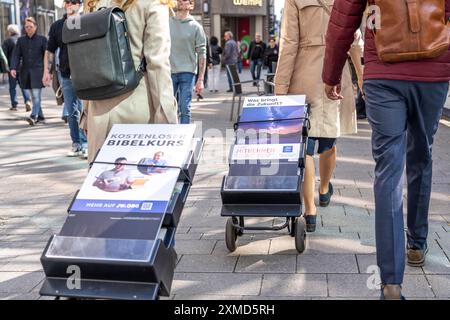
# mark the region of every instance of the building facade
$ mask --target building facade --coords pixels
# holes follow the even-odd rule
[[[38,24],[38,31],[40,34],[47,35],[51,24],[56,20],[56,16],[54,0],[0,0],[0,41],[3,41],[6,37],[6,29],[9,24],[17,24],[23,27],[24,20],[28,17],[34,17]]]
[[[229,31],[233,32],[235,39],[241,41],[243,49],[245,55],[247,49],[250,42],[254,37],[255,33],[260,33],[264,41],[268,41],[269,35],[273,34],[275,20],[274,9],[274,0],[196,0],[195,8],[192,14],[198,21],[201,21],[206,33],[209,37],[214,36],[223,41],[223,36],[224,32]]]

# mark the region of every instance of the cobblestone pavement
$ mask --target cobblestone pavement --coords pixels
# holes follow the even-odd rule
[[[329,208],[319,208],[318,231],[307,236],[307,249],[301,256],[296,253],[293,239],[285,231],[266,233],[246,233],[239,241],[239,248],[232,255],[227,251],[224,240],[225,218],[220,217],[220,189],[222,178],[227,172],[226,158],[233,136],[224,134],[233,126],[228,120],[230,109],[230,96],[225,93],[226,77],[222,75],[222,93],[212,94],[206,89],[204,101],[194,102],[193,115],[195,121],[200,121],[206,137],[204,153],[177,232],[176,248],[179,258],[170,299],[378,299],[379,291],[368,289],[373,277],[373,267],[376,263],[374,241],[373,162],[370,149],[370,129],[366,121],[359,121],[359,134],[341,138],[338,142],[338,163],[333,181],[336,191]],[[18,112],[10,113],[7,89],[3,86],[0,93],[0,299],[40,299],[38,292],[44,278],[39,258],[51,234],[58,233],[65,219],[67,206],[87,173],[87,163],[81,159],[65,157],[70,147],[69,129],[60,118],[61,112],[48,89],[44,92],[43,108],[47,118],[47,124],[29,127],[23,119],[26,115],[23,105]],[[407,298],[450,299],[450,127],[443,120],[434,147],[434,179],[430,217],[429,244],[430,250],[425,268],[406,268],[404,293]],[[282,222],[271,218],[245,220],[249,225],[270,225]]]

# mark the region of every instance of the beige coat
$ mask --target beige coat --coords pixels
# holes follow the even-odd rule
[[[101,147],[105,140],[109,131],[114,124],[124,123],[128,124],[159,123],[177,123],[177,106],[173,94],[173,88],[171,78],[169,57],[171,48],[169,26],[169,9],[167,5],[161,4],[161,0],[137,0],[135,5],[129,8],[126,12],[132,52],[134,59],[135,67],[139,66],[144,54],[147,61],[147,73],[138,86],[134,91],[115,98],[99,101],[87,101],[80,126],[88,131],[89,163],[93,160],[96,153]],[[109,6],[114,2],[111,0],[100,0],[96,7]]]
[[[348,63],[344,69],[342,80],[342,94],[345,98],[341,101],[333,101],[327,98],[325,93],[321,75],[325,53],[325,38],[329,16],[317,0],[286,0],[281,33],[280,52],[275,79],[275,94],[305,94],[308,102],[311,106],[310,118],[311,122],[311,129],[309,133],[310,137],[321,137],[336,138],[343,134],[356,133],[356,118],[355,103],[350,71]],[[324,0],[331,8],[334,0]]]

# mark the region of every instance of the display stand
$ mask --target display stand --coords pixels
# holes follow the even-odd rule
[[[68,216],[59,234],[51,237],[42,255],[41,260],[46,278],[39,293],[44,296],[63,297],[82,299],[115,299],[138,300],[154,300],[162,296],[169,296],[177,259],[174,243],[176,230],[195,174],[204,143],[203,139],[192,139],[185,159],[177,169],[172,166],[147,166],[153,169],[160,168],[166,170],[178,170],[178,177],[170,198],[164,210],[151,212],[134,212],[130,209],[106,211],[109,209],[79,211],[79,199],[85,185],[75,196],[68,210]],[[101,164],[108,165],[100,155],[92,164]],[[140,168],[145,168],[146,164],[139,164]],[[167,125],[177,129],[177,125]],[[129,194],[135,192],[130,187]],[[164,179],[162,174],[158,179]],[[134,127],[130,124],[127,129]],[[113,161],[110,165],[117,165]]]
[[[228,217],[225,235],[226,245],[229,251],[236,251],[238,237],[243,235],[244,231],[249,230],[277,231],[287,228],[291,236],[295,237],[296,248],[300,253],[304,251],[306,240],[306,223],[302,215],[302,187],[304,172],[304,166],[309,122],[308,117],[308,108],[304,102],[304,96],[288,96],[284,97],[262,97],[246,99],[241,116],[236,124],[234,129],[252,130],[256,134],[253,138],[236,134],[236,141],[231,150],[229,174],[224,177],[221,189],[222,207],[221,216]],[[281,217],[287,219],[284,224],[272,227],[246,227],[245,222],[245,217]],[[271,132],[281,132],[273,144],[274,135],[261,139],[260,132]],[[276,168],[276,172],[272,174],[263,174],[263,169],[267,168],[267,164]]]

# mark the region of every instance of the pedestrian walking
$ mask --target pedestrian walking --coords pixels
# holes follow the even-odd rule
[[[240,41],[237,41],[238,52],[239,52],[237,65],[238,73],[241,74],[243,69],[243,59],[244,61],[243,53]]]
[[[336,139],[342,135],[356,133],[356,120],[355,103],[349,65],[346,64],[342,78],[342,84],[345,100],[339,101],[330,100],[324,97],[321,76],[325,54],[325,44],[324,40],[329,20],[328,12],[331,8],[326,5],[322,5],[319,1],[312,3],[305,0],[286,0],[282,24],[279,59],[275,77],[275,91],[276,95],[297,94],[306,94],[306,101],[310,106],[310,128],[306,153],[306,162],[303,188],[305,209],[304,213],[308,232],[314,232],[316,228],[317,207],[314,201],[315,197],[315,169],[314,154],[319,153],[319,170],[320,176],[319,197],[319,206],[324,207],[329,205],[334,191],[331,181],[336,165]]]
[[[23,89],[25,89],[32,98],[32,106],[31,115],[25,120],[32,126],[39,122],[44,124],[45,120],[41,105],[41,95],[43,86],[42,79],[44,71],[44,65],[43,60],[47,44],[47,38],[41,35],[37,34],[37,24],[34,18],[30,17],[25,19],[25,29],[26,35],[18,38],[16,46],[14,50],[11,68],[11,76],[14,78],[20,77],[19,82]]]
[[[249,51],[250,65],[250,69],[252,76],[253,80],[260,80],[261,71],[263,64],[265,55],[265,51],[267,46],[262,40],[261,34],[255,33],[255,38],[250,44]],[[257,86],[259,83],[255,81],[252,85]]]
[[[237,45],[237,44],[233,38],[234,36],[232,32],[231,31],[227,31],[224,35],[225,45],[223,52],[223,61],[224,65],[237,65],[239,56],[239,49]],[[227,74],[229,86],[229,90],[226,91],[228,92],[233,92],[232,82],[232,78],[229,72],[227,70]]]
[[[171,52],[170,56],[171,72],[174,94],[177,98],[180,117],[180,123],[187,124],[191,122],[191,106],[192,96],[195,81],[195,94],[200,96],[204,88],[204,78],[206,67],[206,37],[202,26],[189,14],[193,10],[194,0],[178,0],[176,15],[170,18]],[[195,75],[198,74],[197,81]]]
[[[147,62],[147,71],[136,89],[131,92],[113,98],[85,102],[80,122],[80,126],[87,131],[88,145],[88,162],[92,162],[97,152],[103,144],[111,127],[115,124],[177,123],[176,103],[173,96],[172,83],[170,77],[170,63],[169,59],[170,49],[169,16],[169,6],[164,4],[162,0],[124,0],[120,1],[104,0],[89,0],[84,6],[86,11],[95,11],[102,7],[119,6],[124,10],[128,21],[128,33],[135,66],[139,66],[144,58]]]
[[[279,53],[279,49],[277,44],[275,38],[271,38],[269,42],[269,44],[265,51],[264,58],[264,65],[268,68],[268,72],[270,73],[274,73],[273,67],[273,63],[277,63],[278,61]]]
[[[211,60],[209,66],[210,71],[209,74],[209,82],[208,86],[210,92],[214,92],[217,93],[219,88],[221,68],[221,60],[222,62],[221,56],[223,51],[221,47],[219,46],[219,42],[217,37],[212,36],[210,42],[210,54]]]
[[[409,266],[418,267],[424,266],[427,250],[428,216],[432,179],[432,147],[449,87],[450,74],[449,29],[447,21],[450,15],[450,0],[440,1],[423,0],[414,5],[401,1],[378,1],[370,0],[369,5],[378,5],[375,25],[379,24],[383,27],[367,29],[365,33],[364,72],[364,90],[367,116],[372,129],[372,151],[375,162],[374,186],[375,202],[375,223],[377,262],[381,272],[381,299],[402,299],[402,284],[404,279],[405,257]],[[354,39],[353,35],[362,20],[367,0],[335,0],[326,39],[326,53],[322,78],[327,96],[336,101],[347,95],[340,93],[341,75],[347,53]],[[407,185],[407,216],[406,249],[403,213],[403,183],[405,165]]]
[[[13,77],[10,72],[12,67],[13,55],[18,39],[20,36],[20,31],[19,26],[11,24],[12,25],[8,25],[7,30],[8,38],[3,42],[2,47],[5,55],[8,62],[8,69],[9,91],[11,103],[10,111],[17,111],[18,104],[19,104],[16,90],[18,85],[21,90],[24,100],[25,108],[26,112],[30,112],[32,104],[31,99],[28,92],[21,86],[19,82],[20,76],[17,70],[20,70],[20,64],[16,71],[17,75],[16,77]]]
[[[68,17],[74,17],[79,16],[82,0],[65,0],[64,7],[66,12],[63,17],[50,26],[47,48],[44,58],[44,72],[43,81],[46,86],[52,85],[52,72],[56,60],[55,55],[59,48],[58,61],[59,59],[58,72],[58,76],[62,93],[64,97],[64,108],[68,114],[68,122],[72,144],[70,152],[66,155],[70,157],[82,156],[84,159],[88,159],[87,139],[83,131],[79,126],[79,123],[83,109],[83,105],[81,100],[77,96],[71,79],[70,72],[69,58],[67,46],[62,40],[63,27]]]

